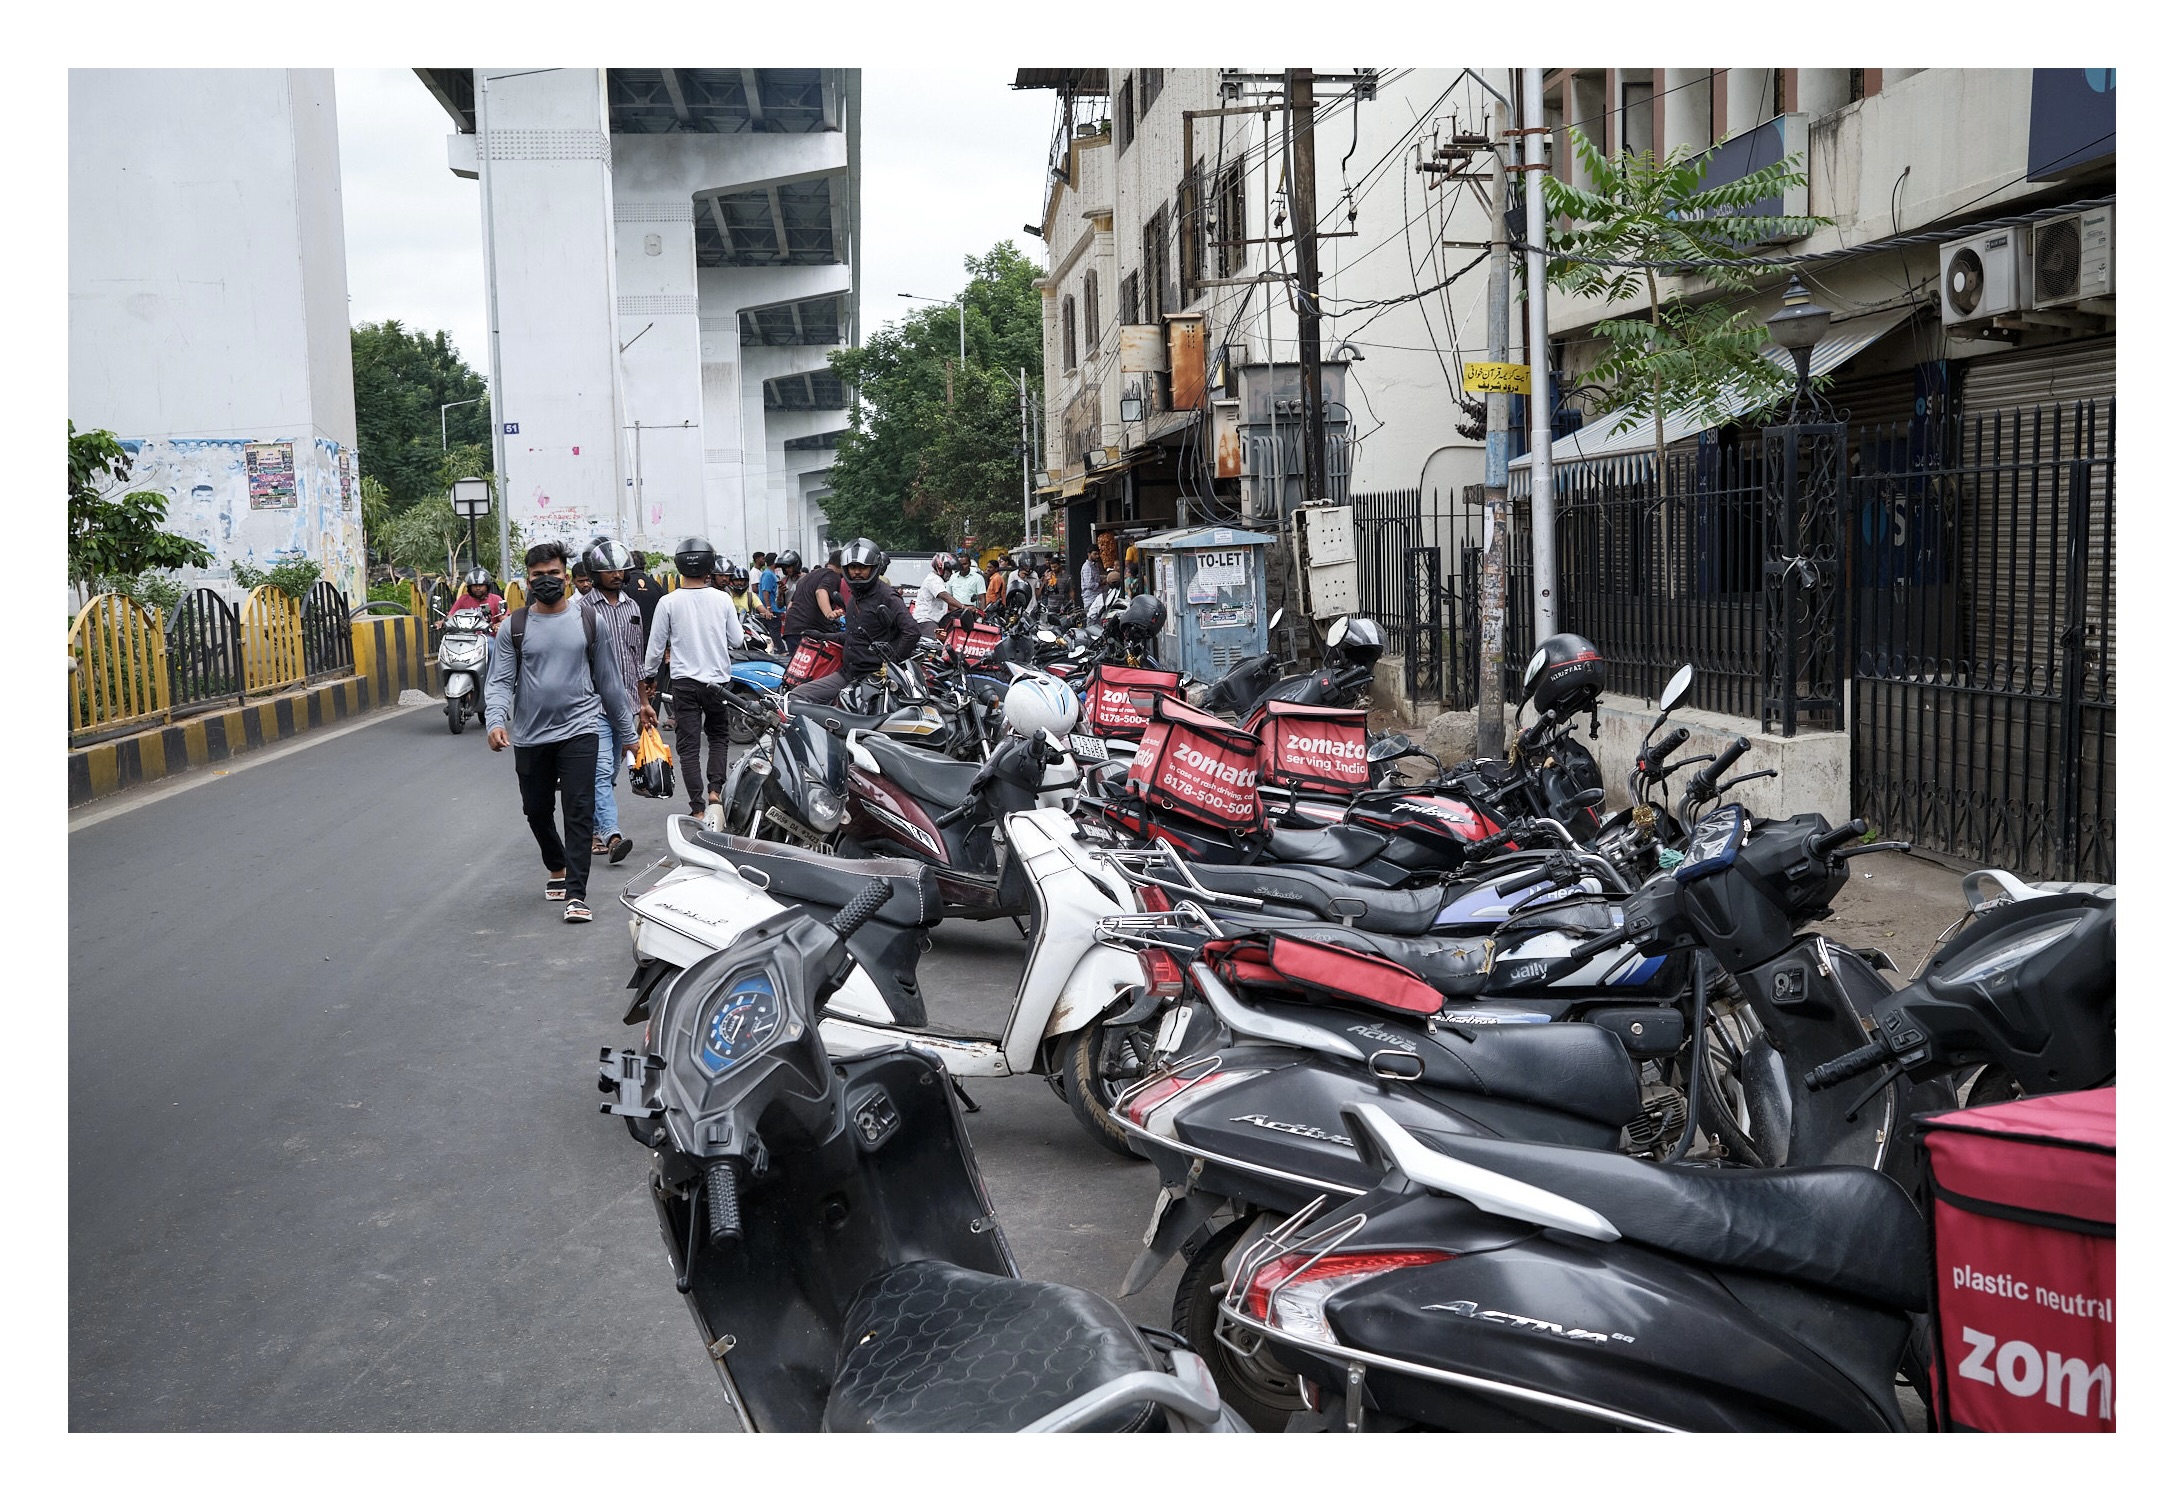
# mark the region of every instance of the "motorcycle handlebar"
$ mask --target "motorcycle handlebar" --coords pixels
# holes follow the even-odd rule
[[[1750,749],[1751,743],[1745,736],[1738,736],[1729,743],[1728,747],[1699,773],[1694,780],[1708,787],[1714,786],[1731,765]]]
[[[887,877],[877,875],[837,916],[830,926],[838,938],[846,940],[883,907],[891,894],[891,883]]]
[[[1640,768],[1650,771],[1689,739],[1690,732],[1688,728],[1678,727],[1658,745],[1651,747],[1640,758]]]
[[[1573,960],[1587,959],[1626,941],[1622,927],[1612,927],[1599,935],[1577,946],[1567,957]]]
[[[1891,1052],[1884,1043],[1874,1042],[1811,1069],[1803,1078],[1808,1090],[1818,1091],[1842,1082],[1888,1060]]]
[[[1506,896],[1552,878],[1544,867],[1535,867],[1499,881],[1492,888],[1496,895]]]
[[[1868,831],[1868,824],[1862,819],[1853,819],[1827,832],[1810,836],[1805,842],[1806,851],[1809,856],[1817,858],[1828,855],[1841,846],[1861,840]]]

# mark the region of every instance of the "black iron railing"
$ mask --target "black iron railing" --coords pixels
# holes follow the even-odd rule
[[[345,593],[324,579],[312,585],[302,602],[302,625],[306,677],[353,672],[354,652],[348,601]]]
[[[237,610],[215,591],[201,588],[187,593],[166,621],[165,642],[171,701],[176,708],[232,699],[240,703],[244,694],[240,625]]]

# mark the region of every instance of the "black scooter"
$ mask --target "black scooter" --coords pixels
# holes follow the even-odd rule
[[[652,1159],[650,1186],[673,1273],[731,1405],[748,1430],[767,1431],[1237,1430],[1202,1362],[1167,1335],[1136,1330],[1115,1306],[1080,1288],[1023,1281],[983,1188],[955,1094],[930,1055],[904,1046],[830,1060],[817,1031],[818,1009],[850,970],[845,941],[870,916],[905,894],[883,875],[826,926],[798,911],[773,917],[664,985],[642,1051],[602,1049],[599,1088]]]
[[[1838,949],[1810,937],[1763,958],[1789,920],[1840,889],[1842,844],[1862,832],[1751,824],[1732,806],[1702,823],[1692,879],[1665,879],[1631,919],[1656,947],[1701,941],[1728,968],[1808,1097],[1789,1126],[1795,1165],[1758,1173],[1657,1165],[1568,1146],[1445,1137],[1429,1142],[1370,1100],[1346,1105],[1343,1125],[1378,1184],[1355,1200],[1311,1204],[1239,1256],[1224,1303],[1224,1342],[1300,1374],[1312,1419],[1347,1428],[1890,1430],[1905,1426],[1894,1379],[1924,1370],[1922,1316],[1932,1292],[1927,1223],[1910,1192],[1905,1108],[1954,1104],[1954,1083],[1975,1067],[2035,1092],[2099,1087],[2115,1076],[2113,892],[2085,888],[2035,891],[1983,916],[1941,949],[1909,987],[1866,997]]]

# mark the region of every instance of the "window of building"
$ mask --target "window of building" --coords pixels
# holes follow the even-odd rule
[[[1653,84],[1648,80],[1641,82],[1624,81],[1621,91],[1623,149],[1635,153],[1651,153],[1656,150],[1653,126]]]
[[[1134,105],[1134,81],[1127,76],[1116,95],[1113,115],[1115,147],[1118,156],[1128,150],[1134,139],[1136,116]]]
[[[1062,303],[1061,314],[1062,366],[1065,371],[1074,370],[1077,365],[1076,316],[1076,305],[1074,297],[1065,297]]]
[[[1168,254],[1169,225],[1167,207],[1163,204],[1145,223],[1143,227],[1141,265],[1144,275],[1145,322],[1158,323],[1165,312],[1174,310],[1173,283]]]
[[[1097,271],[1087,271],[1083,281],[1083,308],[1084,330],[1083,347],[1087,360],[1096,358],[1100,342],[1100,325]]]
[[[1134,325],[1142,322],[1139,291],[1140,277],[1138,272],[1132,271],[1120,280],[1120,295],[1119,322]]]
[[[1137,71],[1140,97],[1140,118],[1149,111],[1159,95],[1163,86],[1164,72],[1160,69],[1141,69]]]
[[[1204,250],[1208,235],[1208,215],[1205,200],[1205,179],[1202,162],[1191,163],[1183,181],[1178,185],[1176,202],[1177,246],[1179,261],[1179,307],[1188,304],[1204,275]]]
[[[1214,247],[1213,263],[1219,279],[1243,275],[1246,262],[1246,207],[1244,170],[1242,161],[1232,161],[1219,169],[1215,179],[1212,236]]]

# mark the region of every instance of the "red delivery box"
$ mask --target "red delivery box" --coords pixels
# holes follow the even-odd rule
[[[1136,756],[1128,770],[1128,782],[1152,806],[1170,809],[1211,825],[1256,833],[1265,823],[1257,787],[1259,744],[1256,736],[1168,697],[1156,698]]]

